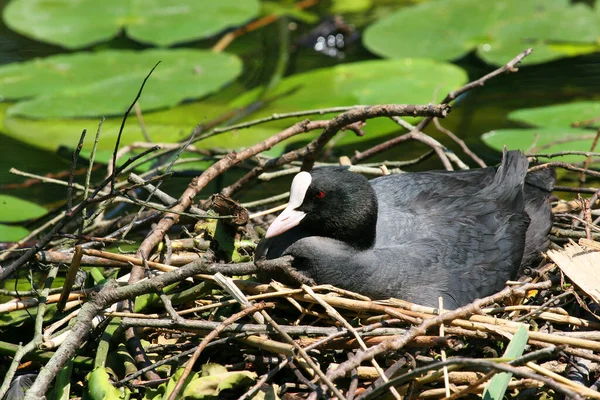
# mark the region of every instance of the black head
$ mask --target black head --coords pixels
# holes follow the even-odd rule
[[[289,205],[270,226],[266,236],[270,238],[297,226],[317,236],[324,236],[346,242],[356,248],[362,249],[369,248],[374,244],[377,218],[377,201],[376,196],[368,180],[360,175],[349,171],[347,167],[324,167],[315,169],[310,173],[302,172],[297,175],[292,183]]]

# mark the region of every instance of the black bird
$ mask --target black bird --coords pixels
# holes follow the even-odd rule
[[[344,167],[324,167],[297,174],[292,183],[289,204],[271,225],[257,248],[256,259],[272,259],[285,255],[293,255],[293,267],[320,284],[330,284],[378,299],[396,297],[424,305],[437,306],[439,296],[443,297],[445,308],[452,309],[502,289],[507,279],[512,279],[519,269],[536,262],[549,243],[548,235],[552,222],[549,199],[556,175],[552,169],[544,169],[528,174],[528,159],[518,151],[505,152],[500,166],[466,171],[432,171],[383,176],[369,181]]]

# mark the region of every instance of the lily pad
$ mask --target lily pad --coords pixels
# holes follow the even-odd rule
[[[74,148],[83,129],[88,129],[85,149],[91,148],[91,142],[99,124],[100,119],[57,119],[37,120],[22,118],[15,116],[8,116],[4,122],[4,134],[37,147],[55,151],[60,146]],[[151,139],[156,142],[176,142],[182,140],[190,135],[193,128],[205,119],[209,121],[222,115],[232,109],[222,105],[205,102],[196,102],[182,105],[171,109],[147,113],[143,115],[146,129]],[[244,130],[236,132],[231,132],[209,138],[195,144],[204,148],[225,147],[235,149],[255,144],[271,135],[271,131],[255,131],[251,133]],[[111,155],[121,122],[121,117],[107,118],[103,123],[98,148]],[[134,116],[130,116],[124,129],[121,143],[123,146],[138,141],[143,141],[142,131]]]
[[[81,53],[55,56],[7,66],[0,68],[0,84],[5,100],[34,96],[9,108],[8,114],[24,116],[30,118],[56,118],[119,115],[123,113],[137,93],[144,78],[157,62],[162,61],[147,82],[139,102],[144,112],[161,108],[171,107],[186,99],[197,98],[210,94],[238,76],[243,68],[240,60],[232,55],[199,50],[178,49],[174,50],[149,50],[141,52],[112,50],[95,53]]]
[[[514,121],[521,122],[534,126],[561,127],[570,127],[573,123],[587,121],[600,118],[600,107],[600,102],[587,102],[577,102],[534,108],[522,109],[509,113],[508,118]],[[591,124],[592,128],[600,126],[600,119],[598,119]]]
[[[600,50],[598,43],[600,36],[600,16],[591,8],[583,4],[570,5],[566,0],[539,1],[535,8],[531,8],[532,2],[518,2],[505,11],[487,31],[489,40],[477,46],[477,54],[488,63],[499,65],[503,64],[525,49],[530,47],[534,49],[531,55],[524,59],[523,64],[533,64],[547,62],[561,58],[592,53]]]
[[[390,58],[413,57],[428,57],[440,60],[455,60],[476,49],[480,57],[492,64],[504,64],[526,48],[533,47],[535,52],[524,59],[524,63],[534,64],[559,58],[589,53],[600,50],[598,43],[600,36],[600,17],[592,8],[582,4],[571,5],[568,0],[508,0],[493,2],[484,2],[477,0],[435,0],[404,8],[376,22],[367,28],[364,37],[365,46],[374,53]]]
[[[543,146],[543,150],[535,151],[544,154],[566,151],[589,151],[593,141],[593,135],[579,129],[567,128],[560,128],[540,127],[542,128],[522,129],[503,129],[491,131],[482,135],[482,140],[490,147],[500,152],[505,145],[509,150],[518,149],[525,151],[530,151],[533,147],[537,149]],[[584,156],[570,155],[553,158],[553,160],[559,160],[567,162],[580,162],[584,160]]]
[[[399,59],[397,60],[377,60],[345,64],[291,76],[283,79],[274,91],[269,93],[269,98],[275,99],[262,109],[246,119],[252,119],[280,113],[340,106],[365,105],[398,103],[425,104],[441,100],[448,92],[456,89],[468,81],[465,71],[451,64],[425,59]],[[367,134],[371,138],[398,130],[398,125],[386,119],[370,120],[364,130]],[[250,136],[261,133],[268,129],[273,133],[290,126],[294,119],[286,119],[248,129]],[[249,103],[259,95],[261,87],[243,95],[232,104],[234,107]],[[359,140],[354,134],[349,133],[339,142],[350,143]],[[313,116],[308,118],[319,119]]]
[[[2,224],[0,224],[0,242],[15,242],[25,237],[29,232],[28,230],[22,227]]]
[[[425,57],[440,60],[454,60],[471,51],[483,39],[483,35],[487,27],[493,22],[496,11],[496,2],[489,2],[474,0],[438,0],[420,3],[414,6],[401,8],[387,17],[379,20],[367,28],[364,34],[364,45],[371,51],[381,56],[389,58],[416,57]]]
[[[101,2],[94,0],[13,0],[4,8],[3,19],[8,27],[24,35],[38,40],[55,44],[71,49],[85,47],[97,42],[111,39],[123,29],[131,39],[160,46],[169,46],[177,43],[210,37],[230,27],[240,25],[257,16],[260,10],[259,0],[222,0],[214,1],[180,0],[174,2],[167,0],[105,0]]]
[[[32,202],[12,196],[0,194],[0,222],[20,222],[41,217],[47,213],[46,209]]]

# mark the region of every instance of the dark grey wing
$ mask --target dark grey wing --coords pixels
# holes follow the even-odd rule
[[[382,179],[374,185],[382,206],[378,215],[377,236],[375,254],[385,251],[394,256],[400,266],[407,252],[414,258],[423,257],[422,262],[415,263],[422,271],[409,270],[410,266],[402,266],[403,272],[410,280],[404,280],[404,294],[418,300],[420,293],[412,293],[420,287],[434,287],[446,298],[453,298],[455,306],[467,303],[478,297],[488,295],[504,287],[504,282],[515,275],[521,262],[529,219],[524,210],[523,191],[523,182],[527,169],[527,159],[518,152],[509,152],[498,171],[490,178],[488,170],[482,170],[481,179],[489,183],[484,187],[472,181],[475,191],[467,187],[453,188],[445,184],[458,182],[452,179],[440,181],[438,176],[421,177],[416,180],[397,179],[387,182]],[[423,190],[417,191],[411,190],[411,185],[417,181]],[[468,179],[461,184],[471,182],[478,174],[468,174]],[[431,295],[422,300],[431,304]],[[445,280],[443,283],[437,282],[438,277]]]
[[[527,174],[524,187],[525,209],[531,220],[531,222],[527,230],[524,255],[522,263],[522,268],[532,266],[541,259],[541,252],[546,250],[550,242],[549,235],[552,225],[552,213],[549,198],[553,189],[556,178],[555,170],[548,168]]]

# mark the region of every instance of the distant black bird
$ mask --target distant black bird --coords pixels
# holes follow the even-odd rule
[[[397,174],[380,177],[370,181],[344,167],[325,167],[297,174],[292,183],[289,205],[271,225],[257,249],[257,258],[273,259],[285,255],[294,255],[294,267],[320,284],[330,284],[378,299],[396,297],[424,305],[437,306],[439,296],[443,297],[445,308],[455,308],[502,289],[506,281],[514,277],[520,267],[528,266],[540,258],[540,252],[547,248],[552,220],[549,198],[555,179],[554,171],[547,168],[527,175],[528,162],[526,157],[518,151],[505,152],[501,166],[457,172],[439,171]]]

